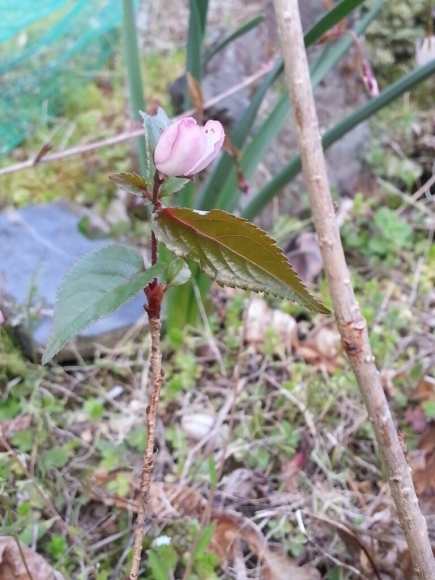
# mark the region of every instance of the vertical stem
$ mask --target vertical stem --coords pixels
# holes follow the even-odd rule
[[[314,220],[337,322],[343,343],[362,394],[386,468],[388,479],[400,522],[406,538],[417,577],[426,580],[435,580],[435,563],[428,535],[426,522],[420,510],[409,467],[383,390],[370,346],[366,322],[361,313],[353,291],[337,224],[334,218],[334,209],[328,182],[326,167],[311,84],[300,19],[298,0],[274,0],[285,65],[286,78],[296,121],[298,142]]]
[[[124,48],[127,69],[130,100],[133,120],[136,121],[140,120],[139,110],[145,110],[145,103],[142,80],[138,45],[137,32],[135,22],[134,0],[123,0],[123,25],[122,23]],[[136,140],[139,167],[142,175],[146,175],[147,166],[146,161],[147,159],[145,141],[142,136]]]
[[[154,466],[155,429],[161,388],[163,381],[162,356],[160,346],[160,336],[161,326],[160,313],[163,294],[163,287],[158,284],[158,280],[154,279],[145,290],[148,300],[147,310],[149,317],[149,323],[151,339],[151,358],[152,390],[150,402],[146,410],[147,434],[146,448],[144,453],[140,489],[140,499],[133,546],[133,557],[129,580],[138,580],[142,550],[143,536],[146,524],[147,514],[150,498],[150,489]],[[159,207],[162,181],[157,170],[154,177],[153,196],[154,211]],[[158,259],[157,242],[154,232],[152,232],[151,245],[152,265],[156,264]]]
[[[156,422],[158,406],[163,377],[161,364],[160,337],[161,324],[160,319],[149,319],[151,339],[151,358],[152,380],[152,393],[150,403],[146,410],[147,422],[147,441],[143,461],[143,469],[141,478],[140,493],[140,502],[135,531],[133,550],[133,557],[129,580],[137,580],[139,572],[142,549],[143,536],[145,527],[150,496],[150,488],[154,465],[155,426]]]
[[[151,251],[152,265],[155,265],[157,262],[157,256],[158,258],[157,249],[157,240],[155,235],[153,231],[152,234],[151,240],[152,242]]]

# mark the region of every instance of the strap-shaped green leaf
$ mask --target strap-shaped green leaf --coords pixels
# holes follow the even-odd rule
[[[62,282],[58,292],[51,335],[42,359],[43,364],[49,361],[65,344],[68,340],[98,320],[109,315],[129,300],[139,291],[150,283],[165,268],[165,264],[158,264],[146,270],[141,254],[135,250],[119,245],[111,245],[86,255],[69,270]]]
[[[212,279],[220,284],[269,294],[294,301],[314,312],[329,313],[327,309],[310,294],[275,241],[259,228],[243,219],[220,210],[204,212],[182,208],[165,208],[152,215],[152,227],[158,240],[178,256],[198,262],[201,269]]]
[[[229,44],[245,34],[260,24],[264,20],[265,16],[264,14],[260,14],[245,23],[230,34],[222,41],[217,45],[206,51],[204,57],[204,68],[215,55]]]

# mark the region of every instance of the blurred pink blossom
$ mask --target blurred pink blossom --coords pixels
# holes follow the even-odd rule
[[[432,36],[427,36],[417,41],[416,46],[415,54],[416,62],[417,66],[423,66],[435,58],[435,36],[431,35]]]
[[[154,159],[157,170],[167,176],[191,176],[201,171],[215,159],[222,147],[225,136],[224,130],[220,122],[211,120],[207,122],[205,126],[199,126],[194,118],[189,117],[178,120],[165,129],[156,146]]]
[[[4,320],[4,316],[1,310],[0,311],[0,325],[4,323],[5,319]]]

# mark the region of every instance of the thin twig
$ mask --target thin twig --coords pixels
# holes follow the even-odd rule
[[[12,455],[19,465],[25,475],[41,498],[46,508],[51,514],[60,524],[66,536],[73,546],[76,545],[80,548],[84,560],[87,566],[91,569],[93,573],[97,573],[94,564],[82,545],[78,537],[73,535],[68,527],[58,512],[49,498],[36,482],[32,476],[25,463],[20,458],[8,442],[3,436],[0,430],[0,445]]]
[[[133,557],[131,571],[129,576],[130,580],[137,580],[139,572],[142,549],[143,536],[146,523],[147,513],[150,497],[150,487],[154,464],[155,425],[156,424],[158,405],[162,383],[162,375],[160,343],[160,335],[161,321],[158,319],[150,319],[151,349],[152,391],[150,403],[146,410],[147,420],[147,441],[143,462],[143,469],[141,478],[140,493],[141,499],[137,518],[133,548]]]
[[[17,536],[14,536],[14,539],[17,545],[18,551],[19,551],[22,562],[29,577],[29,580],[33,580],[33,576],[30,571],[24,554],[21,545],[20,541]]]
[[[414,199],[414,196],[409,196],[405,194],[399,189],[395,186],[379,177],[377,179],[378,184],[386,188],[390,192],[399,197],[407,204],[421,211],[433,219],[434,221],[435,217],[435,213],[423,204]]]
[[[143,465],[140,486],[140,499],[133,544],[133,556],[129,580],[138,580],[142,551],[143,536],[146,524],[147,514],[150,501],[150,489],[154,466],[155,431],[160,393],[163,381],[162,356],[160,345],[161,323],[160,315],[163,296],[163,287],[158,284],[158,280],[154,279],[145,289],[145,293],[148,299],[148,304],[145,308],[148,313],[151,342],[151,360],[152,390],[150,402],[146,410],[147,434],[146,447],[143,458]],[[154,179],[153,196],[154,211],[159,205],[160,192],[163,181],[156,170]],[[157,241],[154,232],[152,232],[152,264],[154,265],[158,262]]]
[[[4,175],[28,169],[40,164],[61,160],[72,156],[79,155],[106,147],[112,146],[143,136],[145,132],[143,128],[124,132],[112,137],[91,143],[79,145],[65,150],[56,152],[48,155],[44,155],[43,150],[39,151],[35,158],[29,159],[23,162],[8,166],[0,169],[0,177]],[[268,74],[272,68],[274,63],[272,62],[261,67],[259,71],[241,82],[206,102],[203,108],[207,109],[211,107],[237,92],[248,87]],[[196,110],[192,109],[174,118],[174,120],[194,114]]]
[[[426,522],[419,508],[418,501],[413,485],[410,469],[401,445],[380,380],[380,376],[370,346],[366,322],[360,311],[351,283],[338,228],[334,218],[334,209],[329,186],[324,156],[305,49],[299,11],[298,0],[274,0],[285,65],[286,77],[296,122],[298,142],[315,225],[338,327],[348,357],[362,394],[386,468],[392,496],[395,502],[400,523],[405,534],[416,575],[423,580],[435,580],[435,563],[428,535]]]

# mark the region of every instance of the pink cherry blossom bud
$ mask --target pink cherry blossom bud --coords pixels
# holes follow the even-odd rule
[[[0,311],[0,325],[4,323],[5,320],[3,314],[1,310]]]
[[[222,147],[225,136],[224,130],[220,122],[211,120],[207,122],[205,126],[199,126],[194,118],[189,117],[178,120],[165,129],[156,145],[154,160],[157,170],[167,176],[191,176],[201,171],[215,159]]]

